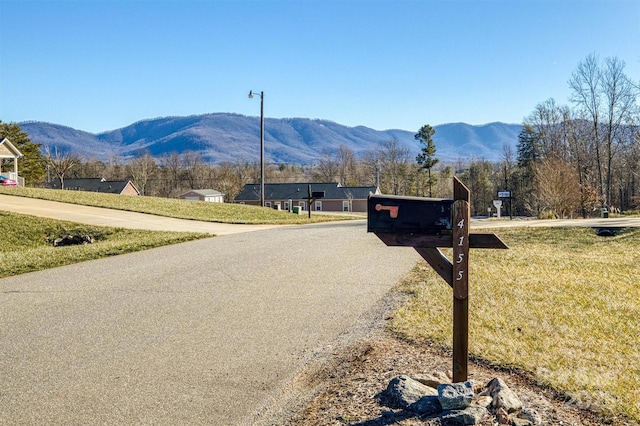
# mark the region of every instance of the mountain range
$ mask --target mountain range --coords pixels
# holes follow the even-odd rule
[[[204,159],[212,164],[259,161],[260,118],[228,113],[212,113],[180,117],[165,117],[139,121],[123,128],[95,134],[57,124],[31,121],[19,123],[33,142],[41,143],[43,152],[47,150],[72,153],[88,159],[106,160],[114,156],[129,158],[145,153],[158,157],[175,152],[180,154],[189,151],[199,152]],[[395,137],[414,159],[421,147],[414,138],[416,131],[396,130],[379,131],[364,126],[350,127],[326,120],[302,118],[265,118],[265,158],[268,163],[313,164],[326,157],[328,152],[335,153],[342,144],[359,156],[379,148],[381,144]],[[471,125],[463,123],[442,124],[434,126],[436,132],[433,138],[436,146],[436,157],[443,162],[476,159],[495,161],[500,159],[505,146],[515,148],[522,125],[495,122],[483,125]]]

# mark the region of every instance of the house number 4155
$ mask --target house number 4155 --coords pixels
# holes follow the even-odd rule
[[[464,261],[465,255],[464,251],[460,253],[458,253],[456,261],[457,264],[462,264]],[[464,234],[465,219],[461,219],[457,224],[457,226]],[[458,271],[456,278],[456,281],[461,281],[464,276],[464,269]],[[465,239],[465,234],[459,237],[458,247],[464,247]]]

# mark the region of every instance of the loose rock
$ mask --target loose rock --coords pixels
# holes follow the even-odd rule
[[[443,410],[463,410],[471,404],[474,396],[473,387],[473,383],[469,381],[463,383],[443,384],[437,387],[439,401],[442,406]]]
[[[492,396],[486,395],[481,395],[476,398],[473,402],[473,404],[487,408],[492,404],[493,400]]]
[[[442,384],[451,383],[451,381],[445,373],[441,372],[434,372],[433,374],[429,374],[429,373],[412,376],[413,379],[418,381],[423,384],[430,387],[435,388]]]
[[[505,382],[500,378],[494,378],[489,382],[487,386],[490,394],[493,398],[492,406],[495,408],[504,408],[509,413],[522,409],[523,405],[521,401],[515,393],[509,389]]]
[[[512,421],[512,425],[515,426],[531,426],[534,424],[528,420],[520,418],[514,418]]]
[[[437,386],[437,390],[423,383],[428,383],[432,384],[446,378],[442,375],[430,374],[412,376],[402,375],[398,376],[390,381],[384,393],[389,407],[401,408],[407,411],[406,415],[418,415],[423,419],[439,419],[441,425],[473,425],[481,423],[485,417],[493,415],[493,424],[498,425],[531,426],[538,426],[543,424],[540,414],[534,409],[525,407],[516,394],[499,378],[492,379],[484,386],[480,383],[469,381],[462,383],[442,383]],[[396,413],[390,412],[390,416],[395,418]]]
[[[530,408],[523,408],[520,413],[519,417],[529,421],[534,425],[541,425],[542,423],[542,418],[538,412],[534,409]]]
[[[400,375],[390,381],[385,392],[387,397],[397,405],[402,408],[407,408],[418,401],[423,397],[429,395],[437,395],[437,391],[405,375]]]
[[[496,419],[499,425],[507,425],[511,424],[511,418],[505,409],[501,407],[500,407],[496,410],[495,415]]]
[[[428,395],[423,397],[408,407],[408,410],[418,413],[422,415],[433,415],[441,412],[442,408],[437,395]]]
[[[476,406],[469,406],[467,409],[451,411],[442,414],[440,418],[443,424],[452,425],[475,425],[480,423],[484,417],[489,414],[487,408]]]

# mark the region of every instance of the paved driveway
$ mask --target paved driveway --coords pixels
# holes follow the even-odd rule
[[[274,228],[274,225],[238,225],[176,219],[147,214],[107,209],[48,201],[29,198],[4,195],[0,194],[0,210],[10,211],[12,212],[72,221],[94,225],[121,227],[135,229],[164,230],[211,233],[217,235],[225,235]]]
[[[195,425],[277,424],[279,412],[286,405],[295,376],[309,366],[321,362],[372,326],[372,322],[383,318],[385,295],[394,283],[415,264],[419,256],[411,249],[385,247],[374,235],[368,234],[362,221],[287,227],[217,237],[0,279],[0,424],[15,425],[55,424],[60,425],[122,424]]]

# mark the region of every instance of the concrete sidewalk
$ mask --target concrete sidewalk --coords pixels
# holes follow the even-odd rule
[[[251,225],[229,224],[170,218],[148,214],[56,202],[17,196],[0,195],[0,210],[29,215],[72,221],[85,224],[116,227],[162,231],[195,232],[207,233],[217,235],[226,235],[274,228],[284,225]]]

